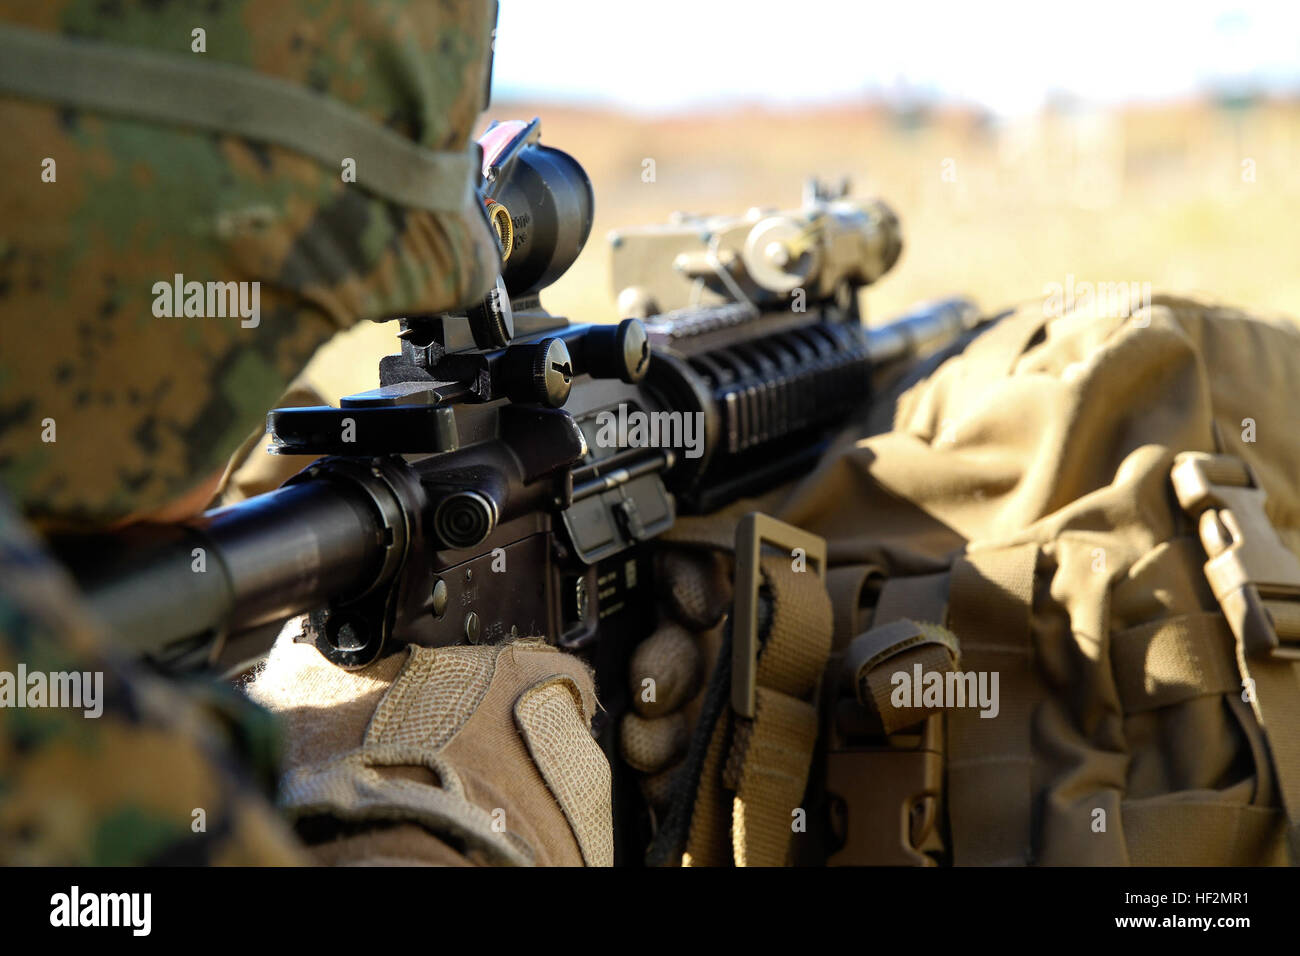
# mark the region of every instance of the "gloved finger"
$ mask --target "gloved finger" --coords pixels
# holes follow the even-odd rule
[[[696,692],[699,682],[700,656],[695,637],[679,625],[671,622],[662,626],[635,649],[629,667],[629,677],[633,708],[644,718],[660,717],[678,710]]]
[[[661,596],[673,617],[691,630],[706,630],[715,626],[731,604],[733,587],[728,562],[721,554],[711,551],[668,546],[660,549],[656,555],[656,578]]]
[[[675,778],[679,770],[684,766],[684,762],[680,760],[655,773],[641,775],[638,779],[643,799],[658,813],[662,813],[669,805],[674,795]]]
[[[620,724],[620,751],[627,764],[639,772],[652,774],[665,768],[679,760],[684,754],[689,742],[689,729],[685,716],[679,712],[649,721],[632,713],[627,713]]]

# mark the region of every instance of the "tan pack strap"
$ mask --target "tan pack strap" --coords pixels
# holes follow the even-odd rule
[[[1038,547],[1032,544],[969,552],[953,564],[947,625],[961,643],[963,670],[999,673],[999,712],[996,718],[982,718],[977,707],[948,710],[948,808],[955,865],[1025,865],[1031,856],[1032,787],[1031,724],[1033,709],[1043,694],[1033,664],[1030,624]]]
[[[0,27],[0,94],[65,104],[76,108],[191,129],[207,130],[280,146],[313,158],[340,176],[344,158],[354,159],[356,182],[376,195],[407,207],[443,213],[460,213],[472,197],[479,164],[477,146],[458,152],[437,152],[424,147],[330,97],[270,75],[196,55],[177,55],[4,25]]]
[[[826,547],[825,540],[755,511],[742,518],[735,531],[736,576],[732,674],[734,711],[745,718],[756,715],[755,691],[758,685],[799,698],[810,695],[820,678],[829,652],[831,621],[826,620],[825,639],[804,639],[809,629],[806,619],[830,608],[825,586]],[[766,583],[773,593],[774,611],[769,634],[759,650],[758,594],[760,583]],[[763,554],[763,544],[775,545],[781,554]],[[778,619],[775,609],[778,604],[784,613]],[[804,570],[795,571],[796,560]]]
[[[718,516],[682,516],[677,518],[672,527],[659,538],[663,542],[685,546],[708,548],[729,553],[735,552],[735,533],[738,523],[737,519]]]
[[[780,866],[788,863],[795,819],[801,809],[818,728],[817,707],[812,703],[762,687],[757,691],[757,712],[747,734],[736,737],[723,780],[733,788],[731,841],[735,866]],[[735,717],[738,729],[746,723],[745,718]],[[826,616],[829,637],[829,607]]]
[[[1242,683],[1233,654],[1233,637],[1221,613],[1212,610],[1153,622],[1118,632],[1112,637],[1111,664],[1124,714],[1135,714],[1178,703],[1197,697],[1241,692]]]
[[[731,845],[731,802],[723,781],[723,768],[726,761],[735,714],[728,708],[724,708],[712,730],[694,797],[685,849],[681,862],[686,867],[712,867],[729,865],[735,859]]]
[[[908,619],[939,624],[945,620],[950,586],[950,571],[934,574],[891,578],[884,583],[875,610],[873,625],[886,624],[897,619]]]
[[[911,694],[907,695],[907,702],[899,707],[895,700],[895,674],[901,672],[913,683],[921,675],[932,673],[946,674],[956,669],[959,653],[956,638],[942,626],[899,620],[872,629],[856,638],[850,646],[840,666],[844,681],[862,706],[878,718],[885,733],[891,733],[919,722],[942,708],[942,701],[936,706],[913,706]]]
[[[1279,809],[1242,803],[1196,802],[1184,800],[1182,793],[1141,800],[1126,800],[1121,805],[1121,818],[1128,865],[1172,867],[1179,866],[1254,866],[1287,864],[1285,842],[1278,837],[1287,827],[1286,816]]]
[[[858,636],[851,644],[845,656],[843,667],[849,686],[860,695],[861,680],[868,673],[904,651],[922,645],[939,645],[954,662],[960,657],[956,637],[944,628],[904,619],[879,626]]]
[[[736,609],[732,628],[733,708],[716,723],[700,777],[684,862],[688,865],[715,865],[725,862],[725,850],[736,865],[782,865],[787,862],[795,817],[803,797],[817,732],[815,697],[830,649],[832,618],[830,603],[821,577],[825,566],[824,542],[767,516],[752,514],[742,519],[733,538],[737,564]],[[724,518],[709,523],[695,522],[676,530],[675,541],[713,547],[724,538]],[[772,619],[761,648],[753,647],[757,626],[757,589],[761,580],[772,596]],[[805,571],[794,571],[791,549],[803,548],[807,561]],[[777,545],[781,553],[762,553],[764,541]],[[756,655],[752,684],[745,674]]]
[[[863,606],[867,585],[874,578],[885,579],[884,570],[876,565],[864,564],[839,566],[827,570],[826,585],[831,601],[834,621],[833,632],[833,648],[842,650],[859,634],[866,630],[870,609]]]
[[[1267,740],[1288,822],[1288,844],[1294,863],[1300,863],[1300,627],[1296,607],[1300,600],[1300,559],[1285,546],[1267,517],[1265,491],[1250,466],[1235,457],[1186,452],[1178,455],[1170,475],[1179,503],[1196,522],[1208,559],[1204,567],[1205,575],[1236,640],[1237,664],[1254,711]]]

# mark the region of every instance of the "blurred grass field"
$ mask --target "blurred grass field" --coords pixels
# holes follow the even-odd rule
[[[878,105],[781,111],[750,109],[651,117],[541,103],[495,102],[490,116],[502,119],[542,117],[542,141],[575,155],[593,180],[597,205],[591,239],[576,264],[541,298],[547,309],[581,322],[617,321],[606,234],[616,227],[662,222],[674,211],[739,215],[751,206],[797,207],[806,177],[851,178],[854,195],[883,197],[902,220],[905,248],[898,266],[863,296],[869,321],[882,321],[920,300],[956,293],[970,294],[986,309],[1044,297],[1049,283],[1150,282],[1152,291],[1192,294],[1262,314],[1300,317],[1300,102],[1223,106],[1200,102],[1100,112],[1061,107],[1016,122],[995,122],[980,113],[956,109],[902,112]],[[394,326],[365,326],[338,337],[319,353],[308,373],[330,396],[374,386],[376,357],[395,350]],[[643,159],[655,159],[655,181],[642,182]]]

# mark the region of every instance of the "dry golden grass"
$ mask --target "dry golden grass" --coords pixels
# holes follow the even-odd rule
[[[592,177],[597,198],[593,236],[575,266],[542,296],[547,308],[578,321],[616,321],[605,234],[614,227],[661,222],[674,210],[737,215],[752,205],[797,207],[804,178],[850,176],[856,194],[881,196],[896,209],[904,225],[905,253],[894,271],[864,295],[872,320],[890,317],[918,300],[956,293],[972,294],[986,309],[1043,297],[1049,282],[1149,282],[1153,291],[1196,294],[1265,314],[1300,314],[1300,104],[1264,104],[1236,113],[1198,104],[1127,110],[1118,114],[1047,114],[1020,124],[996,127],[965,111],[939,112],[922,125],[908,125],[882,107],[843,108],[779,112],[748,110],[654,118],[533,103],[495,103],[492,116],[542,119],[543,141],[574,154]],[[326,347],[314,365],[315,376],[330,394],[374,386],[375,357],[394,348],[391,328],[370,326]],[[642,182],[643,159],[655,159],[656,181]]]

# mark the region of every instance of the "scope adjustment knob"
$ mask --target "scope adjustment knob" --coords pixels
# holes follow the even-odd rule
[[[564,341],[556,337],[548,337],[534,344],[513,345],[507,348],[498,367],[498,374],[504,379],[502,392],[516,402],[535,402],[551,408],[559,408],[567,401],[575,372],[570,353]]]
[[[476,344],[481,348],[505,347],[514,336],[514,322],[509,293],[503,278],[498,276],[493,287],[482,301],[468,310],[466,316]]]
[[[629,384],[635,384],[644,378],[649,369],[651,352],[648,334],[643,322],[636,318],[627,318],[617,325],[590,328],[585,334],[582,349],[585,365],[583,370],[595,378],[617,378]]]

